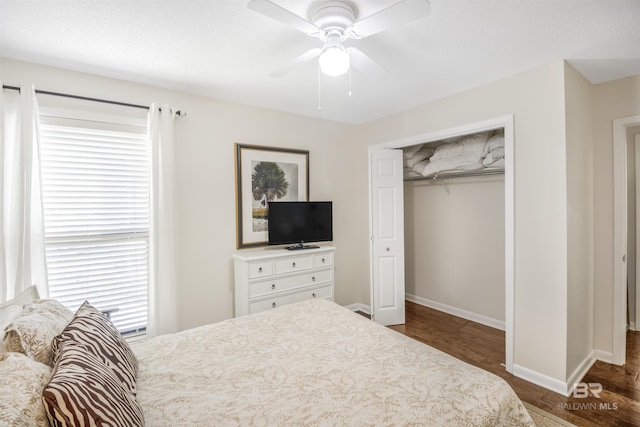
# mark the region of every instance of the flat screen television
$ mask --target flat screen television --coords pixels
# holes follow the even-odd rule
[[[268,245],[292,245],[286,249],[305,249],[319,247],[305,244],[309,242],[321,242],[333,240],[332,221],[332,202],[326,201],[294,202],[289,201],[285,202],[269,202],[268,207]]]

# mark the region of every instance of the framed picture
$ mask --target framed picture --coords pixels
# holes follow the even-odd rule
[[[237,247],[237,249],[266,245],[268,240],[268,202],[273,201],[308,201],[309,193],[309,151],[242,144],[235,143],[236,184]]]

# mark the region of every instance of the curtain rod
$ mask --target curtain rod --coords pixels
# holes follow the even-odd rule
[[[49,95],[69,98],[103,103],[122,106],[143,109],[149,110],[150,107],[143,105],[109,100],[98,98],[88,97],[64,93],[41,90],[36,89],[35,92],[37,94]],[[4,85],[3,83],[2,89],[17,90],[19,93],[21,89],[19,86]],[[187,114],[181,111],[182,110],[177,110],[175,113],[178,117],[183,117]]]

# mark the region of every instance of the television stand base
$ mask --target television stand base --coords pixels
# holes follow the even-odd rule
[[[293,250],[312,249],[316,249],[320,247],[316,245],[305,245],[302,243],[298,243],[300,244],[293,245],[285,248],[288,250]]]

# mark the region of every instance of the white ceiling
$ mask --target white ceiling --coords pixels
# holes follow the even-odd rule
[[[387,77],[371,78],[352,71],[352,95],[348,96],[349,76],[319,78],[316,60],[280,78],[269,77],[269,73],[311,48],[321,46],[321,42],[247,8],[245,0],[0,0],[0,56],[12,58],[149,84],[241,103],[355,124],[378,118],[486,83],[557,61],[565,59],[594,84],[640,73],[640,0],[431,0],[431,13],[428,17],[358,40],[350,40],[344,45],[357,47],[388,71]],[[399,0],[353,0],[361,18],[393,4]],[[306,19],[313,0],[272,0]]]

